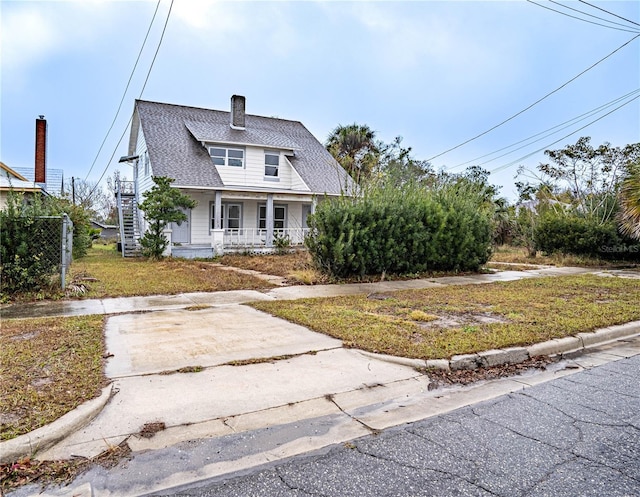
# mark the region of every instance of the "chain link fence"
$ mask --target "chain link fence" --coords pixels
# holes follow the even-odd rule
[[[65,289],[65,279],[72,261],[73,231],[73,224],[67,214],[60,216],[46,216],[34,217],[2,218],[2,224],[0,228],[0,266],[3,291],[13,292],[18,291],[31,291],[37,289],[53,276],[59,273],[61,289]]]

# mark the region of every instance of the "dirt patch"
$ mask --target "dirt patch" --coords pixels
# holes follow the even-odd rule
[[[438,313],[438,319],[419,323],[419,326],[425,329],[440,328],[453,328],[470,325],[479,324],[483,324],[506,323],[511,322],[503,316],[489,312],[478,313],[466,312],[462,312],[460,313]]]
[[[509,364],[486,368],[481,368],[474,370],[458,370],[454,371],[440,370],[424,370],[436,388],[449,385],[467,385],[476,382],[486,380],[490,380],[518,375],[533,369],[542,370],[546,370],[547,365],[558,361],[545,356],[539,356],[527,360],[521,363],[515,364]]]
[[[96,464],[100,465],[108,469],[114,467],[131,454],[131,450],[126,441],[118,445],[109,448],[94,458],[76,458],[68,460],[45,461],[33,460],[27,457],[12,463],[0,464],[0,496],[6,491],[29,484],[40,484],[42,490],[48,484],[65,485],[71,482],[80,474],[86,471]]]
[[[159,421],[155,422],[151,422],[144,424],[138,435],[143,438],[152,438],[157,433],[166,430],[166,423]]]

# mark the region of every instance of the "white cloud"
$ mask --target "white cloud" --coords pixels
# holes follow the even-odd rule
[[[54,2],[36,1],[38,2],[4,2],[2,6],[1,33],[2,39],[2,63],[3,71],[12,72],[15,77],[52,57],[72,51],[90,51],[99,42],[113,33],[115,23],[112,19],[118,10],[117,6],[127,5],[119,2],[82,1]]]
[[[59,46],[61,41],[60,34],[45,13],[38,9],[32,4],[26,4],[17,9],[10,9],[5,3],[2,19],[2,61],[4,71],[12,71],[38,63]]]

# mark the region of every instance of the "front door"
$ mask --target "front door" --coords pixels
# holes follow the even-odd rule
[[[179,226],[177,223],[171,223],[172,232],[171,243],[190,244],[190,227],[191,209],[180,209],[187,215],[187,220],[183,221]]]

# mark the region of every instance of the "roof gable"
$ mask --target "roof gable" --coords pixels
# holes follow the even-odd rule
[[[246,125],[244,130],[230,128],[230,112],[137,100],[135,111],[141,127],[150,157],[154,175],[174,178],[176,186],[224,187],[223,182],[202,143],[207,142],[271,147],[291,152],[287,154],[289,162],[314,194],[338,194],[352,186],[352,180],[318,140],[299,122],[246,114]],[[131,140],[135,134],[132,126]]]

